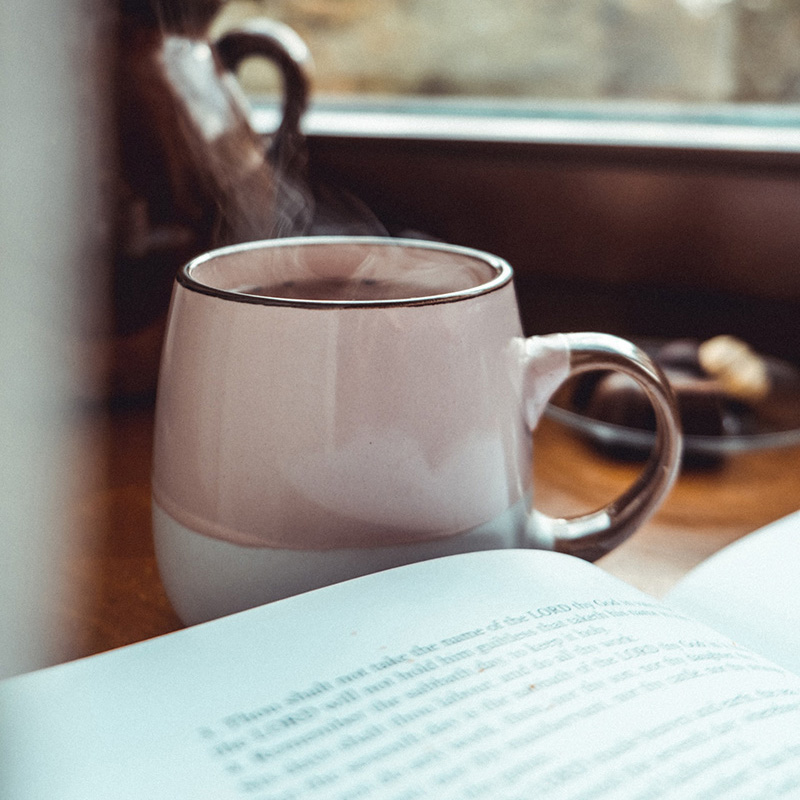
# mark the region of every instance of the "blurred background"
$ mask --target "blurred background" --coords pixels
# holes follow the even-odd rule
[[[101,200],[103,183],[109,180],[107,92],[111,19],[103,6],[84,0],[60,0],[50,3],[5,0],[0,11],[0,311],[0,677],[51,663],[62,654],[64,626],[58,611],[69,601],[63,577],[64,558],[72,551],[75,532],[69,517],[72,501],[82,482],[93,479],[94,460],[81,457],[90,446],[79,421],[85,401],[102,395],[103,358],[92,353],[88,343],[104,329],[108,280],[108,219]]]
[[[741,102],[792,103],[800,100],[800,6],[791,0],[231,0],[214,24],[218,32],[259,14],[284,21],[304,38],[316,60],[315,91],[320,94],[423,95],[582,100],[631,98],[653,101],[693,103]],[[274,74],[263,64],[251,63],[241,73],[246,89],[257,92],[274,87]]]

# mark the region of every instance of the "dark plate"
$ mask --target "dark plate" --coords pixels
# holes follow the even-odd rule
[[[767,398],[755,405],[731,404],[725,410],[725,427],[736,432],[716,435],[684,434],[685,454],[690,455],[711,456],[789,446],[800,443],[800,369],[787,362],[775,358],[762,356],[766,362],[771,382],[771,390]],[[547,416],[578,432],[594,443],[605,449],[618,449],[622,455],[627,451],[632,455],[649,453],[654,441],[654,434],[648,430],[620,425],[592,418],[575,405],[575,391],[578,379],[571,379],[559,390],[546,410]],[[636,340],[638,345],[652,356],[664,342],[656,339]]]

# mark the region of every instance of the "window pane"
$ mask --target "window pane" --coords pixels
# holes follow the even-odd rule
[[[315,59],[314,95],[411,95],[590,100],[611,98],[681,102],[746,102],[793,103],[800,100],[800,4],[795,0],[230,0],[216,22],[216,33],[231,27],[251,16],[266,16],[289,24],[306,41]],[[244,66],[241,77],[246,89],[257,94],[274,88],[274,75],[268,64],[252,62]]]

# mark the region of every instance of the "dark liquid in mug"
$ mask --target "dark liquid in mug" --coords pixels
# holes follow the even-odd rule
[[[372,301],[421,298],[453,291],[455,289],[441,284],[385,279],[336,279],[314,278],[316,279],[293,280],[267,285],[249,286],[239,287],[239,292],[258,296],[308,300],[353,301],[374,300]]]

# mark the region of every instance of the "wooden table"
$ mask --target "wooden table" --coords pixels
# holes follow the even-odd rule
[[[150,518],[150,476],[153,415],[150,406],[110,410],[99,407],[85,413],[77,430],[78,469],[85,475],[67,516],[74,545],[63,563],[68,591],[59,626],[64,636],[63,659],[80,657],[176,630],[182,626],[171,608],[160,581],[154,557]],[[607,571],[656,596],[662,595],[686,572],[715,551],[753,529],[800,508],[800,451],[800,447],[738,455],[714,470],[684,472],[662,508],[637,534],[598,563]],[[640,467],[607,459],[557,423],[545,419],[535,433],[535,471],[537,504],[542,511],[560,515],[589,510],[604,503],[633,481]]]

